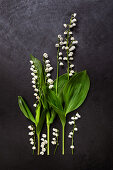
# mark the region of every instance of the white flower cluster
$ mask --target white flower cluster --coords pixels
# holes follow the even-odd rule
[[[76,17],[77,14],[75,13],[71,15],[73,16],[72,17],[70,21],[70,24],[63,24],[66,29],[69,25],[69,28],[72,28],[76,26],[76,21],[77,21],[75,17]],[[67,32],[63,33],[66,34],[67,34]],[[71,32],[70,35],[72,34]]]
[[[72,76],[74,72],[73,68],[74,66],[74,64],[71,64],[71,61],[73,61],[73,52],[75,49],[75,45],[78,44],[78,40],[77,42],[74,37],[71,35],[73,34],[71,30],[70,29],[76,26],[76,21],[77,21],[75,17],[76,17],[76,13],[72,14],[70,21],[70,24],[64,24],[65,29],[66,27],[66,32],[65,30],[64,34],[66,37],[63,43],[63,37],[62,39],[61,35],[58,35],[59,38],[61,38],[61,43],[59,40],[59,44],[54,45],[57,47],[61,47],[59,46],[62,45],[62,50],[66,50],[66,54],[68,54],[68,56],[64,57],[63,58],[64,61],[67,61],[68,59],[69,63],[69,76]],[[59,60],[62,60],[62,52],[59,52]],[[62,65],[60,66],[64,65],[63,62],[60,62],[59,65]]]
[[[70,125],[74,125],[74,120],[78,120],[77,119],[81,118],[81,117],[78,112],[77,112],[75,116],[71,117],[71,120],[73,120],[68,122],[69,124]]]
[[[49,54],[45,53],[43,55],[44,58],[45,70],[47,83],[49,84],[49,89],[52,89],[53,87],[53,85],[54,81],[50,78],[51,74],[50,72],[54,69],[53,68],[50,63],[50,60],[48,59],[48,55]]]
[[[35,133],[33,125],[29,125],[28,128],[30,130],[29,135],[32,136],[29,140],[31,145],[32,145],[32,150],[35,150],[36,149],[35,142],[35,135],[34,131]]]
[[[69,133],[68,138],[71,138],[71,140],[74,136],[74,132],[77,131],[78,131],[78,129],[75,124],[75,121],[80,118],[81,118],[81,117],[77,111],[76,115],[71,117],[71,121],[67,122],[70,124],[68,125],[73,125],[73,130],[70,132]],[[72,149],[74,149],[74,145],[73,144],[69,147]]]
[[[46,134],[42,134],[41,143],[41,150],[40,155],[44,155],[44,154],[46,151],[47,147],[47,143]]]
[[[63,55],[61,51],[60,52],[60,48],[63,44],[63,38],[59,33],[58,38],[58,43],[54,45],[56,46],[55,47],[59,48],[58,49],[58,55],[59,65],[62,66],[64,65],[62,61],[62,55]]]
[[[54,47],[58,47],[57,48],[61,46],[62,44],[63,46],[63,38],[59,33],[58,38],[58,43],[54,45],[56,46]]]
[[[76,48],[75,45],[78,44],[78,40],[77,42],[74,37],[72,35],[72,31],[70,29],[76,26],[76,21],[77,21],[75,17],[76,17],[76,13],[72,14],[72,16],[70,20],[70,24],[64,24],[64,27],[67,29],[64,33],[64,35],[68,36],[66,37],[64,42],[63,43],[62,50],[66,50],[68,55],[68,56],[63,58],[64,61],[69,60],[69,62],[70,66],[69,64],[70,69],[69,76],[72,76],[74,72],[73,68],[74,66],[74,64],[71,64],[71,61],[73,61],[73,52],[75,49]]]
[[[53,134],[54,138],[53,136],[51,143],[54,145],[56,145],[57,144],[58,146],[58,140],[59,134],[59,130],[55,128],[53,128]]]
[[[36,70],[32,60],[30,60],[31,66],[30,68],[31,72],[32,77],[33,75],[32,80],[32,85],[33,83],[32,87],[34,88],[34,96],[35,96],[37,101],[39,101],[40,98],[38,93],[39,91],[39,89],[37,87],[37,81],[38,77],[37,70]],[[33,104],[34,107],[38,107],[37,106],[36,102],[35,104]]]

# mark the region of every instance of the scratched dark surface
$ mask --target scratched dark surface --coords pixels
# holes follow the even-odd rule
[[[45,169],[56,170],[110,170],[113,168],[111,162],[112,149],[111,130],[112,106],[113,97],[111,97],[113,93],[113,50],[112,35],[113,23],[113,0],[107,0],[42,0],[0,0],[0,170],[43,170]],[[27,127],[30,123],[22,114],[17,103],[17,96],[22,95],[32,109],[33,111],[32,105],[35,100],[33,96],[33,91],[31,84],[29,57],[31,53],[36,56],[41,60],[44,52],[48,53],[52,64],[54,68],[53,77],[54,79],[56,75],[56,50],[54,45],[58,34],[63,34],[64,29],[62,24],[68,22],[71,14],[77,12],[78,25],[73,32],[79,43],[75,56],[74,64],[76,65],[76,69],[79,71],[86,69],[87,70],[91,80],[91,87],[87,99],[84,103],[78,110],[82,117],[77,123],[79,131],[75,136],[75,142],[76,150],[73,157],[69,148],[70,144],[70,141],[66,136],[65,141],[65,156],[61,155],[61,141],[55,157],[53,156],[54,146],[50,147],[51,156],[32,156],[32,151],[29,142],[28,131]],[[61,125],[57,117],[54,126],[61,129]],[[65,137],[70,130],[70,128],[67,124]],[[44,127],[43,132],[46,132],[46,127]],[[67,118],[68,121],[72,113]]]

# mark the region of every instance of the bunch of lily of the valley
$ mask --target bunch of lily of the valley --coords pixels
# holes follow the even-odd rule
[[[31,55],[31,61],[30,59],[31,67],[30,67],[32,78],[32,86],[34,90],[34,95],[36,100],[33,105],[35,108],[35,113],[32,113],[24,100],[21,96],[18,96],[18,100],[19,106],[22,112],[31,122],[28,127],[30,131],[29,133],[30,137],[29,141],[32,146],[33,154],[37,151],[37,155],[44,155],[46,152],[48,156],[51,151],[50,146],[53,145],[54,147],[54,155],[60,147],[59,146],[60,142],[59,141],[59,135],[62,135],[62,153],[64,156],[65,150],[65,140],[66,136],[71,139],[70,144],[70,148],[73,155],[74,151],[74,135],[78,130],[76,125],[76,121],[81,117],[78,112],[71,116],[71,121],[68,122],[71,127],[73,125],[71,132],[65,129],[67,115],[71,112],[76,110],[84,101],[87,95],[90,85],[90,81],[88,76],[86,70],[79,72],[75,71],[73,62],[76,48],[78,41],[74,38],[72,30],[76,25],[77,21],[76,17],[76,13],[71,15],[69,24],[64,24],[65,29],[64,36],[58,35],[58,39],[55,45],[57,49],[56,67],[57,67],[56,79],[54,81],[51,77],[52,72],[54,67],[52,67],[47,53],[43,53],[43,64],[35,57]],[[60,132],[58,127],[54,127],[53,130],[52,135],[50,135],[50,129],[52,122],[53,124],[57,115],[60,120],[62,127],[62,132]],[[60,75],[60,66],[64,68],[66,67],[66,73]],[[43,134],[41,133],[45,122],[47,127],[47,131]],[[65,133],[66,130],[69,134]]]

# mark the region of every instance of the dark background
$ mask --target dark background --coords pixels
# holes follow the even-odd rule
[[[113,80],[113,45],[112,41],[113,17],[113,1],[107,0],[28,0],[0,0],[0,170],[42,170],[46,169],[55,170],[103,170],[112,170],[111,159],[112,150],[111,129],[112,108]],[[86,69],[90,77],[91,83],[91,87],[87,98],[83,105],[78,110],[82,117],[77,123],[79,130],[75,136],[76,153],[71,157],[70,141],[67,137],[70,128],[67,124],[65,143],[65,156],[61,156],[61,140],[56,156],[53,156],[54,146],[50,147],[51,156],[32,156],[32,151],[29,142],[28,131],[27,127],[30,123],[22,114],[18,107],[17,98],[18,95],[22,95],[26,100],[32,110],[34,111],[32,106],[35,100],[33,96],[33,90],[31,86],[31,82],[29,57],[31,53],[41,60],[43,52],[47,52],[51,61],[52,66],[54,67],[53,78],[56,76],[56,50],[55,45],[58,34],[63,34],[64,31],[63,24],[68,22],[71,14],[77,12],[78,23],[76,28],[73,32],[79,43],[77,50],[74,56],[75,58],[74,62],[78,71]],[[61,129],[61,125],[57,117],[53,127]],[[67,122],[73,114],[73,113],[67,116]],[[46,132],[46,127],[44,127],[43,132]]]

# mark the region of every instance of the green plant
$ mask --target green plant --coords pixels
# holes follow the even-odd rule
[[[71,29],[76,25],[76,21],[77,21],[75,18],[76,14],[72,14],[69,24],[63,24],[66,29],[65,33],[63,34],[67,36],[63,39],[62,35],[58,35],[58,42],[55,46],[57,47],[57,73],[56,80],[53,81],[50,77],[51,77],[51,72],[53,69],[48,58],[48,54],[46,53],[43,54],[43,65],[38,59],[31,55],[31,61],[30,59],[31,66],[30,70],[32,71],[31,75],[33,76],[32,80],[34,91],[35,91],[34,96],[36,97],[36,101],[34,105],[35,108],[36,106],[35,113],[35,118],[33,115],[25,102],[21,96],[18,97],[18,100],[19,106],[24,115],[30,120],[31,120],[34,125],[28,128],[32,131],[32,133],[30,132],[31,135],[33,135],[33,138],[30,138],[31,142],[33,145],[32,149],[35,150],[36,148],[35,146],[36,142],[35,131],[37,136],[38,142],[38,156],[40,153],[40,135],[43,125],[46,119],[47,131],[47,142],[42,137],[41,139],[43,148],[46,144],[47,146],[47,155],[51,154],[49,153],[50,148],[50,126],[53,122],[57,114],[62,124],[62,153],[64,156],[64,139],[66,120],[67,114],[77,109],[84,101],[87,95],[90,85],[90,81],[88,76],[86,70],[79,72],[73,70],[74,65],[72,64],[74,51],[75,49],[75,45],[79,42],[72,36],[72,32]],[[60,75],[60,66],[64,66],[63,60],[64,61],[66,61],[67,65],[67,72],[62,75]],[[46,149],[42,148],[41,154],[43,155]],[[66,57],[63,57],[63,54],[62,50],[66,50],[63,52],[66,53]],[[57,139],[57,147],[58,145],[58,137]],[[72,139],[72,144],[73,142],[73,137]],[[57,148],[56,146],[55,153]],[[33,141],[31,140],[34,139]]]

